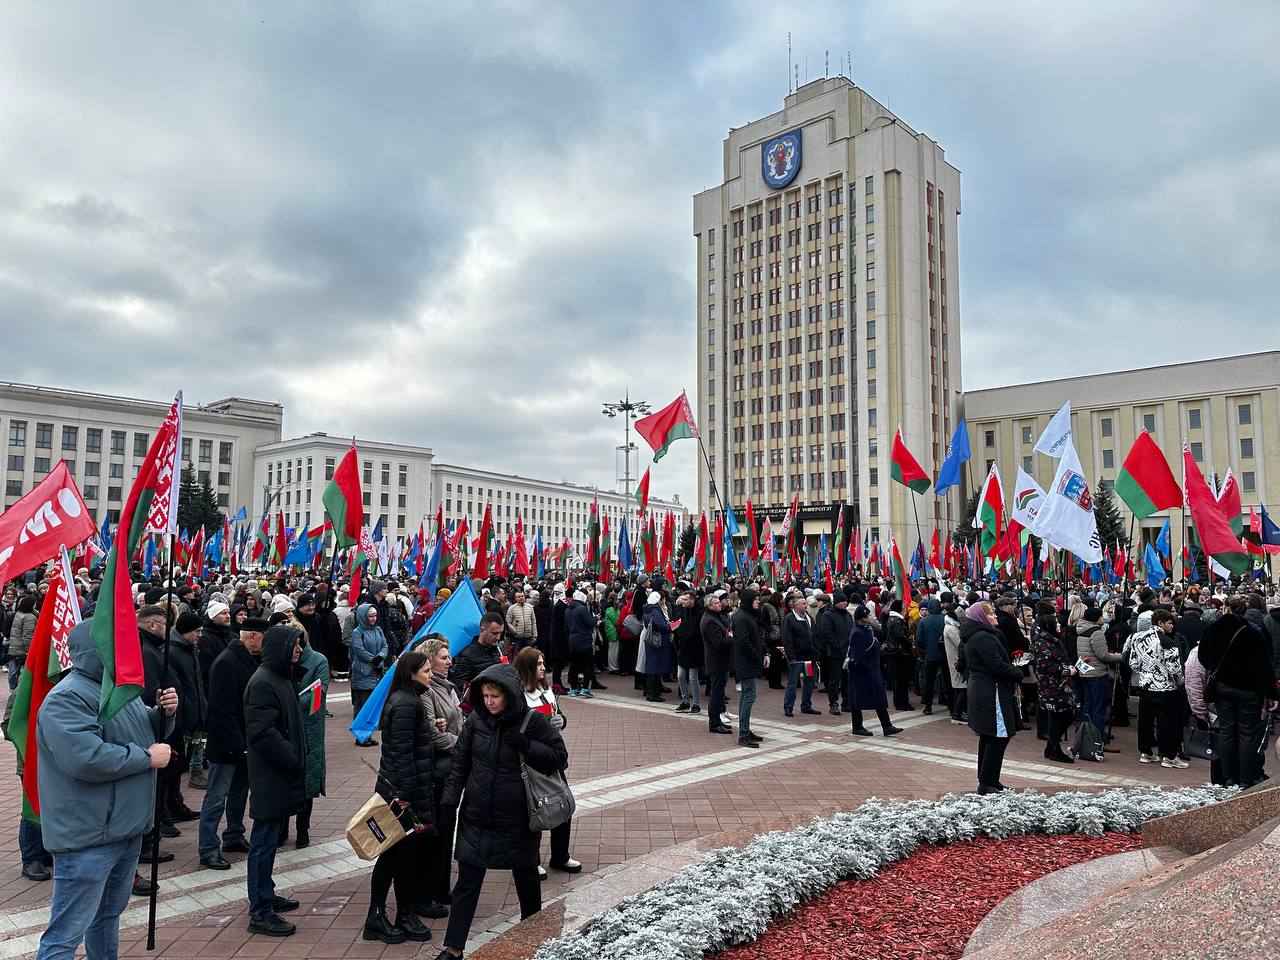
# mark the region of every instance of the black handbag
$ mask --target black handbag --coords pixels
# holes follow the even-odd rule
[[[1218,732],[1216,728],[1207,726],[1202,728],[1194,722],[1184,731],[1183,740],[1183,749],[1186,756],[1211,761],[1218,757]]]

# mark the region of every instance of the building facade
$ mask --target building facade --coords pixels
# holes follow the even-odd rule
[[[840,76],[807,83],[786,98],[783,110],[731,131],[723,144],[723,183],[694,196],[694,229],[697,245],[697,415],[719,493],[739,509],[749,496],[757,514],[779,518],[797,496],[803,534],[830,532],[833,504],[850,504],[845,520],[883,538],[915,543],[918,515],[925,527],[953,525],[962,503],[959,494],[918,496],[890,480],[889,452],[899,423],[907,445],[926,471],[936,472],[958,417],[961,388],[957,242],[961,176],[937,143],[915,130],[850,81]],[[715,507],[706,473],[699,478],[702,505]]]
[[[1019,465],[1043,487],[1052,482],[1057,462],[1032,450],[1048,421],[1068,399],[1072,405],[1072,437],[1090,485],[1112,484],[1138,433],[1145,428],[1161,447],[1176,478],[1181,478],[1183,439],[1206,477],[1224,479],[1229,469],[1237,478],[1246,514],[1250,505],[1280,503],[1280,411],[1280,350],[1254,354],[971,391],[964,398],[973,462],[973,483],[980,484],[991,462],[997,462],[1008,493]],[[1183,510],[1171,510],[1153,516],[1134,526],[1134,542],[1153,540],[1167,517],[1171,522],[1172,550],[1176,557],[1186,539],[1191,517]],[[1130,513],[1117,497],[1117,504],[1128,522]]]
[[[88,507],[99,521],[106,516],[115,523],[152,441],[172,402],[140,400],[79,391],[4,382],[0,387],[0,436],[7,438],[4,505],[6,509],[38,483],[62,459],[66,461]],[[254,452],[260,445],[280,440],[284,408],[279,404],[239,398],[229,398],[202,405],[184,405],[182,460],[193,467],[199,480],[209,479],[221,509],[233,511],[250,502],[254,485]]]
[[[567,536],[577,549],[585,539],[590,507],[596,492],[593,488],[437,462],[431,448],[357,439],[366,521],[371,527],[381,523],[384,533],[392,539],[417,533],[420,523],[430,533],[438,507],[447,523],[467,517],[473,531],[479,528],[486,504],[490,505],[495,537],[502,538],[514,530],[517,515],[522,516],[532,538],[541,526],[545,547],[559,544]],[[289,527],[316,526],[324,520],[322,493],[352,441],[319,433],[261,446],[256,455],[254,517],[262,516],[263,504],[270,495],[272,513],[282,511]],[[615,532],[623,516],[634,515],[635,500],[613,491],[599,491],[600,508]],[[680,525],[687,521],[687,510],[678,502],[650,498],[650,510],[673,510]]]

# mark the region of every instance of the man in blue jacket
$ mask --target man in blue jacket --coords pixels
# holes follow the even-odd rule
[[[118,954],[119,917],[128,902],[144,834],[152,828],[156,771],[169,763],[172,748],[162,741],[170,736],[179,698],[172,687],[158,691],[155,707],[149,708],[136,698],[102,727],[98,723],[103,666],[91,637],[91,619],[74,627],[67,641],[73,664],[70,674],[54,687],[42,704],[37,720],[38,780],[44,815],[42,821],[44,844],[54,857],[54,882],[49,924],[41,939],[36,960],[71,960],[83,940],[89,960],[115,960]]]

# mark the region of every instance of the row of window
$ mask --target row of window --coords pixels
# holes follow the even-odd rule
[[[35,449],[53,449],[54,424],[37,421],[35,425]],[[9,446],[25,446],[27,441],[28,423],[24,420],[9,420]],[[61,450],[74,452],[79,449],[80,426],[64,425],[61,429]],[[85,453],[101,453],[105,430],[99,428],[85,428]],[[124,456],[128,435],[126,431],[111,430],[110,435],[110,455]],[[146,456],[151,438],[148,433],[134,432],[133,437],[133,456],[140,457]],[[199,440],[199,462],[212,463],[213,440]],[[232,463],[233,443],[224,441],[219,444],[219,464],[228,465]],[[192,438],[184,436],[182,446],[182,459],[187,462],[191,462]]]
[[[32,461],[33,472],[38,475],[49,473],[52,468],[52,459],[46,456],[33,456]],[[9,453],[7,457],[7,468],[11,471],[25,471],[26,455]],[[83,477],[94,478],[101,476],[101,461],[83,461]],[[108,479],[124,479],[124,463],[108,462]],[[229,487],[231,483],[231,475],[229,471],[220,471],[217,475],[218,486]],[[78,460],[63,458],[70,473],[74,476],[78,474]],[[211,478],[210,470],[199,470],[197,474],[200,483]],[[140,468],[136,466],[132,472],[133,479],[137,477]]]
[[[1187,429],[1197,430],[1202,428],[1202,412],[1199,407],[1187,409]],[[1241,403],[1236,405],[1237,421],[1240,425],[1252,425],[1251,404]],[[1099,430],[1101,438],[1112,438],[1114,434],[1114,426],[1112,417],[1100,417],[1099,422]],[[1037,438],[1032,427],[1024,425],[1021,429],[1021,442],[1024,446],[1031,445]],[[1143,429],[1152,434],[1156,432],[1156,414],[1147,412],[1142,418]],[[995,447],[995,429],[986,429],[984,433],[984,445],[989,448]],[[1244,437],[1241,441],[1243,452],[1246,443],[1250,452],[1246,454],[1242,452],[1241,456],[1246,459],[1252,458],[1252,439]]]
[[[81,488],[82,496],[88,506],[95,506],[100,498],[100,484],[87,482]],[[8,478],[5,484],[6,497],[11,498],[21,497],[25,492],[23,482],[20,478]],[[106,489],[106,495],[105,499],[107,503],[122,503],[123,487],[118,485],[109,485]],[[229,504],[229,493],[217,493],[217,501],[219,508],[227,508]],[[108,510],[108,515],[113,522],[117,522],[119,518],[119,510]]]

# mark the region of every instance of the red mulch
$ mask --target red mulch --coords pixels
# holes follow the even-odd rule
[[[977,925],[1006,897],[1031,882],[1058,869],[1094,858],[1141,848],[1139,835],[1111,833],[1099,837],[1074,834],[1057,836],[1035,835],[1005,839],[979,839],[940,846],[921,846],[911,857],[884,867],[875,879],[844,881],[773,923],[759,940],[716,954],[715,960],[921,960],[959,958]]]

